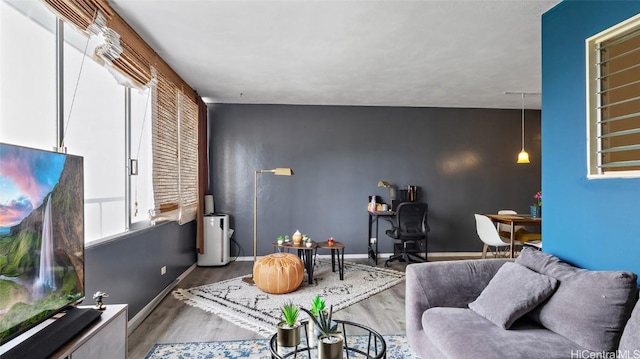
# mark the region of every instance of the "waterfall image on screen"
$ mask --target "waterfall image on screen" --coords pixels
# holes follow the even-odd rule
[[[50,195],[47,199],[43,217],[42,232],[39,268],[38,276],[34,284],[34,288],[40,296],[39,300],[43,297],[47,289],[56,290],[54,271],[53,250],[53,240],[51,214],[51,206]]]
[[[0,342],[4,342],[10,338],[49,317],[61,309],[84,297],[84,219],[83,166],[81,157],[46,151],[32,149],[0,143]]]

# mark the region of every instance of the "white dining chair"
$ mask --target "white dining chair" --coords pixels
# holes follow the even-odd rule
[[[515,240],[523,244],[524,245],[528,245],[536,248],[541,250],[541,237],[539,233],[535,233],[527,231],[524,226],[518,225],[514,227]],[[511,230],[510,225],[506,224],[498,223],[497,227],[499,235],[505,240],[510,241],[510,232]],[[510,209],[505,209],[500,211],[499,209],[498,214],[515,215],[519,214],[515,211]]]
[[[510,240],[505,242],[499,234],[497,228],[489,217],[479,214],[474,214],[477,233],[480,239],[484,243],[483,247],[482,258],[486,258],[487,252],[489,250],[493,247],[493,252],[494,257],[503,256],[508,256],[510,244]],[[513,245],[520,245],[520,242],[515,241]],[[501,251],[504,250],[504,253]]]

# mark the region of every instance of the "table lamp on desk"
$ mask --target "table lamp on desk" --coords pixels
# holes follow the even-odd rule
[[[394,210],[393,203],[395,199],[395,188],[390,182],[384,181],[379,181],[378,183],[378,187],[384,187],[389,188],[389,205],[392,207],[389,209]]]

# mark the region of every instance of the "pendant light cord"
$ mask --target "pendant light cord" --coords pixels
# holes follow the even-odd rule
[[[522,151],[524,151],[525,129],[525,114],[524,99],[525,95],[526,94],[522,93],[522,121]]]

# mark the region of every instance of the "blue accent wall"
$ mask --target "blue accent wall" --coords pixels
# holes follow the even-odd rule
[[[640,274],[640,179],[607,179],[587,180],[585,40],[590,37],[620,22],[640,13],[640,1],[564,1],[542,16],[542,184],[544,200],[543,224],[544,251],[556,255],[566,261],[587,269],[600,270],[628,270]]]

